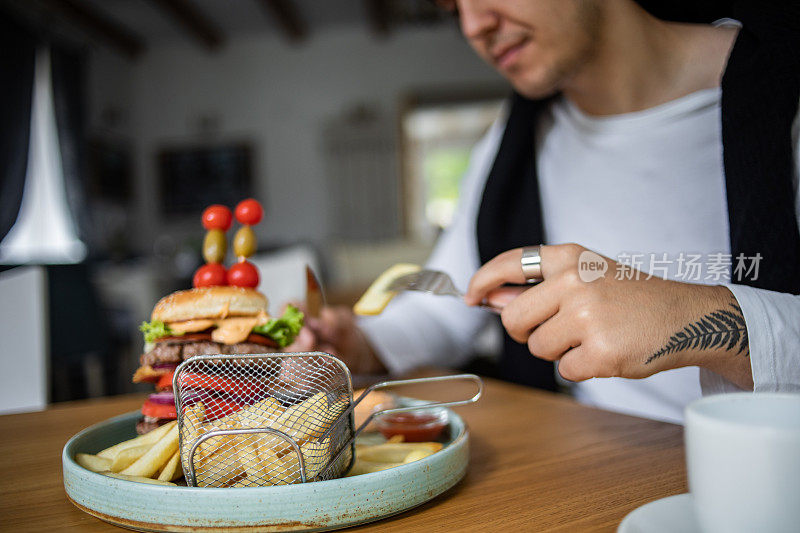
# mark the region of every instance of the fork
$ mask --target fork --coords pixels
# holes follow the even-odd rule
[[[440,271],[427,269],[423,269],[397,278],[387,287],[387,291],[398,292],[409,290],[428,293],[436,295],[445,295],[463,299],[464,293],[458,290],[451,278],[447,273]],[[500,314],[503,309],[487,304],[483,303],[478,305],[487,310],[496,314]]]

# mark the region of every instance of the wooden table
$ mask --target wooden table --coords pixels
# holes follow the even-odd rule
[[[479,405],[457,409],[471,428],[471,460],[467,477],[451,490],[423,506],[394,517],[351,531],[412,532],[451,531],[613,531],[627,513],[646,502],[687,491],[681,426],[610,413],[582,406],[565,396],[537,391],[488,379]],[[69,437],[89,425],[139,407],[143,396],[137,395],[61,404],[44,412],[0,416],[0,529],[12,531],[122,531],[76,509],[68,502],[63,488],[60,453]]]

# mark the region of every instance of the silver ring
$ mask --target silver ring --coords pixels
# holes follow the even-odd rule
[[[534,246],[524,247],[522,250],[521,265],[522,272],[526,282],[538,281],[542,279],[541,268],[541,257],[540,252],[541,246]]]

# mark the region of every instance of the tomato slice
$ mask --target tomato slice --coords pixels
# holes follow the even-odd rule
[[[264,388],[264,384],[259,381],[248,381],[227,377],[200,373],[188,372],[184,372],[180,374],[179,381],[181,388],[194,388],[212,390],[244,397],[252,397],[260,393]]]
[[[205,420],[208,421],[215,420],[231,414],[241,409],[243,406],[235,402],[214,397],[209,397],[202,400],[205,407]]]
[[[172,385],[174,373],[174,371],[169,371],[161,376],[158,380],[156,384],[156,389],[161,390],[172,389]]]
[[[177,413],[174,404],[160,404],[147,400],[143,405],[141,409],[143,415],[155,418],[172,419],[177,419]]]
[[[212,338],[211,333],[189,333],[179,336],[169,336],[161,337],[155,341],[157,342],[183,342],[206,341],[213,341]],[[280,347],[277,342],[270,338],[259,334],[251,333],[245,341],[256,344],[261,344],[269,347],[278,348]]]
[[[211,333],[204,333],[188,333],[181,335],[177,336],[166,336],[158,338],[155,342],[164,342],[171,341],[169,342],[181,341],[185,342],[202,341],[212,341]]]
[[[270,338],[259,334],[251,333],[246,340],[251,343],[257,344],[261,344],[267,346],[275,348],[279,348],[280,346],[277,342]]]

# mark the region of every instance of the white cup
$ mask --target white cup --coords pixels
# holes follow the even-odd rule
[[[705,533],[726,532],[800,532],[800,395],[775,393],[737,393],[703,398],[689,405],[686,410],[685,431],[689,485],[699,524]]]

